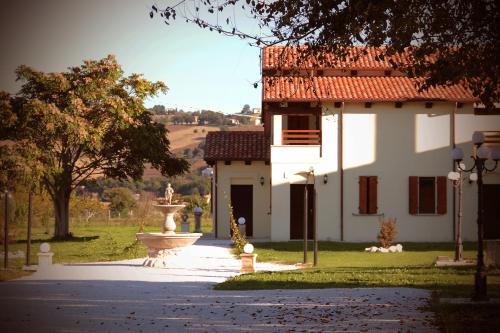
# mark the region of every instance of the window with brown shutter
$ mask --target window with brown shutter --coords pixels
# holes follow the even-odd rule
[[[359,176],[359,214],[377,214],[378,207],[377,206],[377,176]]]
[[[441,176],[437,177],[436,176],[437,196],[437,214],[441,214],[442,215],[447,213],[447,177]]]
[[[438,214],[442,215],[447,213],[447,180],[445,176],[431,177],[425,177],[409,176],[409,213],[413,215],[424,214]]]

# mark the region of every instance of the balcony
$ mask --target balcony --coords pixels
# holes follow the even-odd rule
[[[282,137],[281,141],[282,145],[321,145],[321,130],[296,130],[282,129]]]

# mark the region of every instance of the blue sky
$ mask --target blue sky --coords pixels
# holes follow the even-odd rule
[[[253,107],[261,107],[261,88],[254,89],[253,82],[260,80],[260,50],[237,38],[224,36],[204,30],[178,19],[174,24],[167,26],[159,19],[149,19],[149,8],[155,1],[150,0],[49,0],[30,1],[20,0],[7,3],[2,0],[0,15],[0,35],[4,49],[0,54],[0,89],[15,93],[20,86],[15,81],[14,69],[22,63],[44,71],[62,71],[68,67],[80,64],[83,59],[98,59],[110,54],[116,55],[126,73],[143,73],[147,79],[164,81],[169,88],[168,93],[147,102],[148,106],[157,104],[189,110],[205,108],[230,113],[239,112],[245,103]],[[241,13],[237,13],[240,24],[254,32],[255,28]],[[177,1],[156,1],[159,8]]]

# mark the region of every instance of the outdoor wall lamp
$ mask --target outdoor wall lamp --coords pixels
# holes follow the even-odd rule
[[[328,183],[328,176],[326,173],[323,177],[323,183],[326,184]]]
[[[265,181],[264,177],[262,175],[260,178],[260,182],[261,186],[263,186]]]
[[[464,155],[462,148],[454,148],[452,152],[452,157],[456,165],[456,168],[461,172],[471,173],[475,171],[476,176],[470,176],[471,180],[477,178],[478,196],[478,214],[477,221],[478,243],[477,266],[475,277],[475,287],[474,294],[472,299],[476,301],[487,300],[487,274],[484,263],[483,242],[484,219],[483,196],[483,174],[494,171],[498,165],[500,158],[500,147],[492,147],[491,149],[482,145],[485,139],[483,132],[473,132],[472,141],[476,147],[476,155],[471,157],[474,163],[468,170],[462,162]],[[489,168],[486,166],[486,162],[490,157],[495,163],[493,167]],[[458,179],[456,175],[450,175],[454,178]]]

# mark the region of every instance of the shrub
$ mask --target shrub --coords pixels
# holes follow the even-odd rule
[[[391,218],[383,219],[385,218],[380,218],[380,230],[379,234],[377,238],[380,243],[382,247],[386,248],[392,245],[393,242],[396,238],[397,233],[396,220],[395,218]]]
[[[243,247],[246,245],[247,241],[245,236],[241,234],[237,224],[234,218],[233,208],[231,204],[230,200],[228,200],[228,208],[230,223],[231,230],[232,232],[231,239],[235,248],[239,254],[243,253]]]
[[[103,194],[103,199],[111,203],[109,207],[113,213],[128,216],[130,211],[131,210],[136,207],[137,204],[132,191],[127,188],[120,188],[116,188],[106,189]]]

